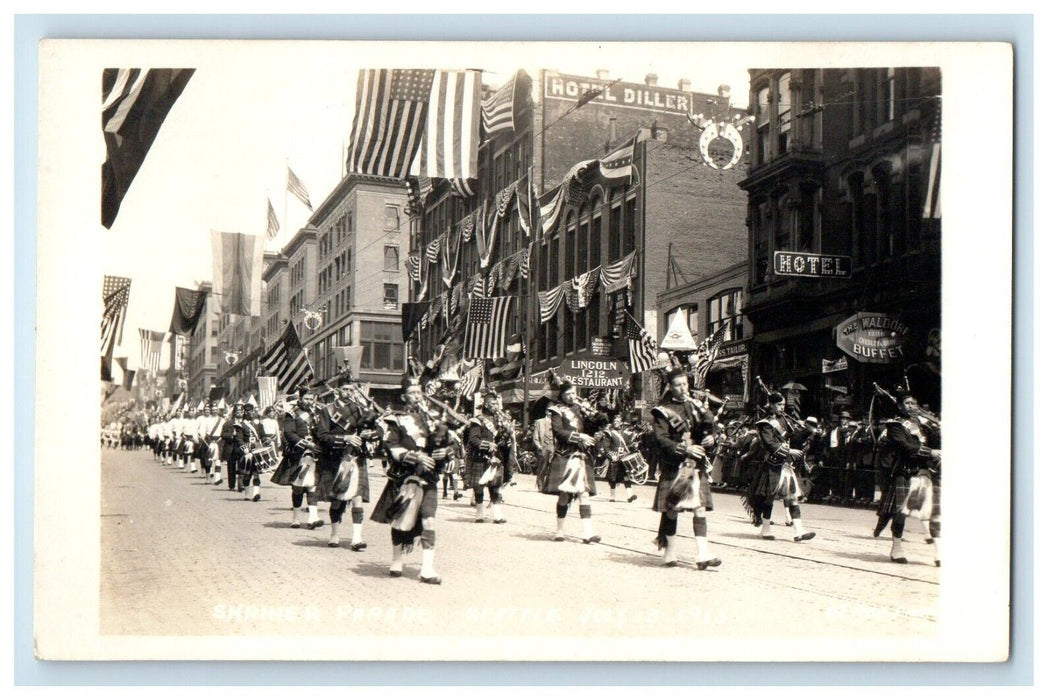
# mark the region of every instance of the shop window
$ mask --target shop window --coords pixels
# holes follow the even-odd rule
[[[400,323],[390,323],[363,321],[360,328],[360,344],[363,348],[362,363],[362,368],[390,371],[402,371],[404,363],[402,337]]]
[[[743,338],[742,290],[738,288],[724,291],[710,298],[708,302],[708,335],[713,334],[726,320],[730,322],[722,340],[727,341],[739,340]]]

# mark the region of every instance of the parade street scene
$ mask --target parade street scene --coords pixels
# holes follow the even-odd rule
[[[529,63],[402,68],[366,60],[285,87],[283,73],[268,73],[266,86],[232,53],[231,65],[113,65],[98,75],[104,157],[100,187],[102,246],[99,629],[102,635],[408,635],[543,638],[669,637],[708,641],[699,655],[722,656],[720,640],[741,637],[917,640],[938,633],[942,563],[941,69],[934,67],[680,67],[679,62],[600,66],[557,54]]]

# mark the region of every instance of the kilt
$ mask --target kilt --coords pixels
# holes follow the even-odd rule
[[[540,476],[541,492],[550,495],[558,495],[565,493],[558,489],[564,479],[567,465],[570,457],[575,453],[567,454],[555,453],[549,463],[544,479]],[[580,452],[585,462],[585,489],[591,497],[597,495],[594,471],[590,459]]]
[[[609,484],[613,484],[624,483],[628,481],[628,476],[624,461],[617,459],[607,459],[608,467],[605,477]]]
[[[661,470],[652,507],[654,512],[666,512],[665,504],[677,475],[677,470],[667,472]],[[711,489],[705,474],[700,474],[700,494],[701,506],[708,511],[714,510],[713,499]]]
[[[474,489],[477,487],[492,486],[498,488],[503,482],[503,478],[505,470],[499,462],[495,475],[490,481],[483,484],[478,483],[491,464],[487,458],[483,459],[474,459],[467,463],[465,481],[466,487]]]
[[[371,521],[388,525],[393,519],[388,512],[395,502],[399,494],[402,484],[389,478],[370,517]],[[422,520],[435,517],[438,504],[436,483],[424,483],[423,487],[423,498],[418,515],[419,529]]]
[[[285,454],[270,479],[272,483],[285,486],[294,486],[294,483],[301,474],[301,458],[305,452],[291,454]],[[315,489],[318,482],[319,464],[316,462],[310,469],[315,471],[315,478],[311,479],[312,486],[308,488],[309,491]]]
[[[317,493],[320,501],[351,500],[351,499],[339,497],[350,489],[350,473],[341,469],[341,459],[336,462],[327,459],[319,462],[318,482]],[[363,502],[370,502],[368,462],[365,457],[359,456],[354,458],[358,468],[358,495],[362,497]]]
[[[882,495],[877,513],[883,516],[893,516],[905,513],[905,509],[914,506],[918,509],[919,503],[909,503],[910,496],[914,496],[911,489],[911,483],[912,475],[900,473],[893,477]],[[929,515],[924,512],[920,513],[921,519],[940,520],[940,495],[941,491],[940,480],[932,477],[932,492],[929,518],[924,516]]]
[[[792,468],[786,464],[779,469],[762,464],[756,473],[748,489],[747,495],[756,499],[769,500],[779,499],[788,500],[798,500],[801,495],[801,488]],[[789,493],[792,480],[794,484],[795,493]]]

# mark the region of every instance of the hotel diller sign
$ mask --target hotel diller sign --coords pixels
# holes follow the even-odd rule
[[[781,276],[793,276],[817,278],[849,278],[852,273],[852,258],[848,256],[826,255],[784,251],[774,251],[773,269],[775,274]]]
[[[848,318],[835,327],[836,345],[847,354],[860,362],[886,364],[904,359],[904,346],[909,330],[908,326],[895,317],[881,313],[860,312]]]
[[[627,107],[680,114],[692,112],[692,94],[681,90],[636,84],[600,80],[577,76],[558,74],[546,74],[545,93],[547,98],[565,99],[576,101],[587,91],[596,89],[603,91],[592,101],[597,104],[606,103],[614,106]]]

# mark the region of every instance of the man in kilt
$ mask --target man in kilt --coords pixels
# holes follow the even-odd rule
[[[243,405],[240,401],[233,405],[231,416],[225,421],[221,431],[221,448],[220,457],[222,462],[226,464],[228,490],[234,490],[239,487],[238,474],[238,456],[236,452],[236,427],[243,419]]]
[[[623,430],[623,421],[622,414],[616,413],[612,419],[612,424],[598,435],[597,444],[598,460],[607,460],[607,468],[604,473],[610,489],[610,503],[615,501],[617,485],[623,484],[626,492],[628,504],[634,502],[637,498],[632,489],[632,484],[626,464],[622,458],[629,454],[629,449]]]
[[[245,499],[257,502],[261,500],[260,487],[261,459],[253,452],[264,445],[263,431],[254,403],[247,403],[244,407],[244,413],[243,420],[236,424],[236,449],[240,454],[238,465],[243,489],[246,493]]]
[[[218,455],[218,443],[223,426],[224,420],[219,408],[215,402],[211,402],[208,408],[198,419],[199,457],[204,476],[214,483],[221,483]]]
[[[902,541],[907,515],[914,514],[918,516],[928,537],[927,542],[934,545],[934,564],[940,567],[940,475],[941,459],[938,426],[922,420],[918,403],[910,393],[899,389],[896,400],[900,416],[887,422],[877,444],[876,465],[888,475],[888,485],[880,502],[878,514],[882,526],[888,519],[891,523],[892,539],[891,560],[900,564],[907,564],[908,560],[903,551]]]
[[[543,493],[559,496],[556,507],[557,525],[554,540],[561,542],[565,540],[565,522],[572,499],[579,501],[579,513],[582,524],[582,541],[586,544],[599,543],[602,538],[593,532],[590,497],[597,494],[591,453],[596,441],[591,434],[607,423],[607,417],[599,411],[585,410],[578,400],[577,386],[566,380],[559,385],[559,402],[548,405],[547,412],[551,421],[554,444],[554,452],[544,478],[540,478]]]
[[[768,395],[767,416],[756,423],[761,461],[745,496],[745,505],[752,516],[752,521],[755,526],[761,525],[761,537],[766,540],[775,540],[770,524],[774,500],[783,500],[791,516],[795,542],[807,541],[815,537],[815,532],[804,531],[799,503],[801,489],[795,471],[795,465],[803,462],[803,451],[790,447],[790,440],[806,430],[803,424],[793,424],[784,413],[785,400],[782,394],[775,392]]]
[[[480,414],[472,418],[466,429],[467,456],[466,483],[473,489],[476,512],[475,523],[485,523],[484,489],[487,488],[493,511],[493,520],[496,525],[507,522],[503,516],[501,486],[510,480],[509,457],[510,432],[499,414],[498,394],[489,387],[483,394],[483,408]]]
[[[437,585],[442,581],[435,569],[437,490],[439,476],[436,464],[449,458],[449,448],[441,447],[430,450],[430,439],[440,418],[428,412],[424,404],[424,393],[417,378],[408,374],[403,381],[404,411],[385,416],[386,430],[384,445],[390,460],[388,481],[371,516],[373,521],[390,525],[393,554],[389,572],[392,577],[402,577],[404,554],[412,551],[415,539],[420,538],[422,550],[422,564],[419,576],[421,582]]]
[[[318,463],[320,497],[330,503],[331,536],[328,543],[330,547],[338,547],[340,543],[339,529],[349,500],[351,503],[352,531],[351,550],[358,552],[368,548],[362,537],[364,514],[363,504],[369,501],[368,456],[381,435],[375,424],[380,415],[362,401],[352,386],[352,379],[346,378],[338,392],[337,400],[330,406],[321,408],[315,433],[321,450]]]
[[[272,483],[292,487],[292,521],[290,527],[296,529],[302,527],[299,518],[305,498],[307,499],[308,515],[307,528],[313,529],[322,525],[323,521],[318,518],[316,481],[317,477],[317,465],[315,461],[318,450],[314,435],[318,420],[312,396],[307,388],[301,388],[296,406],[284,416],[282,427],[284,448],[282,460],[271,478]]]
[[[697,548],[696,565],[699,570],[720,566],[721,560],[711,555],[708,544],[706,513],[714,508],[707,474],[708,458],[706,450],[715,444],[715,419],[706,404],[691,397],[687,372],[683,369],[675,369],[668,377],[669,399],[652,409],[658,453],[659,480],[652,509],[661,514],[656,544],[663,553],[662,565],[668,567],[677,566],[674,542],[679,512],[691,511],[694,536]]]

